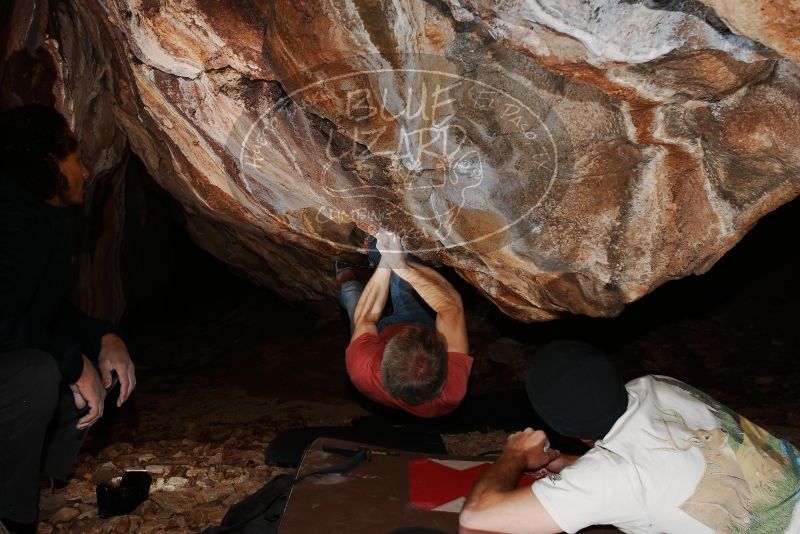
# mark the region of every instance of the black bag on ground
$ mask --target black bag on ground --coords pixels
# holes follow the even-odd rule
[[[231,507],[226,514],[219,527],[212,527],[203,531],[203,534],[220,534],[225,533],[248,534],[277,534],[280,519],[286,506],[291,488],[294,482],[294,475],[283,474],[275,477],[268,482],[257,491]]]
[[[227,512],[219,526],[206,529],[201,534],[277,534],[280,524],[280,520],[286,507],[292,486],[307,478],[318,475],[334,473],[346,473],[369,457],[369,450],[364,448],[349,450],[323,447],[324,451],[349,457],[345,461],[299,477],[288,474],[277,475],[253,494],[232,506]]]

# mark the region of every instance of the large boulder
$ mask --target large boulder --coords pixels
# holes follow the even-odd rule
[[[318,310],[335,311],[331,258],[357,254],[364,233],[384,227],[404,234],[407,246],[425,259],[451,266],[509,315],[523,321],[547,320],[572,313],[609,317],[668,280],[705,272],[764,215],[800,193],[800,76],[796,8],[785,2],[614,0],[450,0],[446,2],[355,0],[221,2],[217,0],[69,0],[51,4],[49,17],[35,4],[16,1],[3,56],[14,59],[1,74],[5,100],[22,92],[12,66],[29,62],[49,65],[42,77],[54,102],[72,117],[96,172],[113,177],[126,155],[126,140],[157,182],[184,206],[187,229],[199,245],[257,283]]]

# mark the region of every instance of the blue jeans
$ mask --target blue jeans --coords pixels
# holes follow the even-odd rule
[[[401,323],[405,324],[409,323],[420,324],[431,329],[435,329],[435,314],[432,309],[423,302],[409,283],[392,273],[390,279],[390,286],[389,291],[393,311],[391,315],[381,318],[376,325],[379,332],[388,326]],[[350,280],[343,283],[340,289],[340,303],[347,312],[350,323],[350,332],[354,329],[354,317],[355,309],[364,287],[364,283],[354,280]],[[373,238],[370,243],[368,254],[374,266],[380,263],[381,256],[376,247],[376,242]],[[405,253],[405,258],[420,263],[424,263],[411,254]]]

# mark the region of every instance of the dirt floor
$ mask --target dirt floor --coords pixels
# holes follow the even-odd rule
[[[264,448],[280,430],[296,426],[345,424],[374,410],[353,393],[345,374],[343,357],[347,336],[343,322],[321,321],[282,303],[269,294],[232,280],[213,288],[190,281],[181,289],[138,304],[123,320],[140,385],[123,409],[112,409],[95,428],[79,458],[72,481],[64,489],[42,490],[42,532],[195,532],[220,521],[229,506],[253,491],[282,469],[264,466]],[[800,443],[800,366],[796,361],[799,347],[800,287],[797,277],[800,255],[774,233],[798,227],[798,208],[791,207],[769,217],[707,275],[667,284],[614,319],[575,318],[546,324],[522,325],[503,318],[493,307],[463,286],[468,306],[472,353],[477,357],[469,396],[479,404],[486,393],[501,392],[508,399],[521,398],[520,371],[537,346],[556,338],[580,338],[609,350],[628,379],[647,373],[672,375],[700,388],[774,433]],[[95,485],[121,475],[127,469],[146,469],[154,479],[150,500],[129,516],[107,519],[97,518]],[[501,449],[507,432],[500,413],[494,425],[491,414],[470,427],[464,417],[443,425],[447,447],[451,453],[475,455]],[[222,276],[216,271],[203,276]]]

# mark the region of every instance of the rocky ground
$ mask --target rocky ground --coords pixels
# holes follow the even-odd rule
[[[220,521],[229,506],[253,491],[281,470],[263,465],[264,448],[279,430],[295,426],[343,424],[371,409],[354,397],[345,377],[343,351],[348,336],[342,323],[323,322],[283,304],[268,294],[231,281],[200,293],[196,287],[133,307],[123,321],[138,368],[139,387],[124,408],[110,411],[93,432],[79,458],[73,477],[64,489],[42,490],[42,532],[195,532]],[[470,313],[470,336],[476,363],[470,393],[473,397],[489,391],[519,391],[519,372],[536,346],[556,337],[574,337],[589,340],[611,351],[627,378],[646,373],[669,374],[694,384],[770,430],[800,444],[800,366],[796,362],[800,341],[797,325],[800,297],[796,276],[800,255],[785,244],[777,247],[770,233],[797,226],[796,208],[775,214],[706,276],[671,283],[613,320],[576,319],[544,324],[522,325],[503,318],[486,302],[464,289]],[[150,499],[129,516],[104,519],[97,517],[95,485],[120,476],[127,469],[146,469],[154,479]],[[485,428],[447,434],[444,440],[452,453],[470,455],[501,449],[506,432]]]

